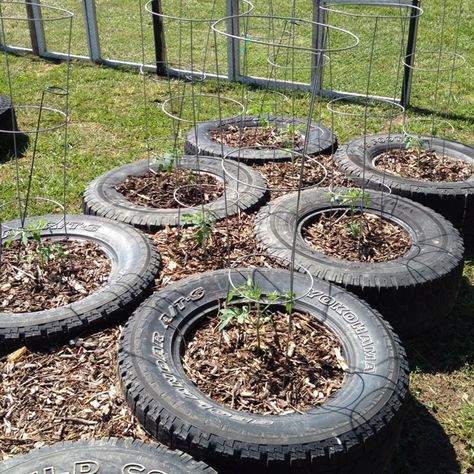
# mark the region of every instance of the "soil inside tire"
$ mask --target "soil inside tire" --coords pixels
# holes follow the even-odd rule
[[[184,204],[190,207],[208,203],[214,201],[223,195],[224,187],[221,180],[207,173],[201,173],[186,169],[175,169],[170,172],[164,171],[156,173],[149,171],[146,175],[136,176],[130,176],[123,182],[115,186],[116,190],[122,194],[126,199],[134,204],[151,208],[166,209],[178,209]],[[181,204],[175,199],[174,194],[177,189],[177,197]]]
[[[352,188],[357,186],[353,181],[348,178],[338,169],[333,160],[332,155],[319,155],[306,158],[303,173],[302,187],[324,186],[341,187],[347,187]],[[264,177],[270,189],[275,189],[297,190],[300,183],[301,167],[301,158],[297,158],[294,162],[283,162],[278,164],[270,162],[255,167]]]
[[[290,128],[286,129],[282,129],[270,126],[240,127],[233,124],[221,129],[212,129],[210,133],[212,140],[223,145],[233,147],[251,147],[259,149],[264,148],[275,148],[279,147],[292,149],[303,145],[303,136],[299,130],[294,131]]]
[[[0,292],[1,304],[1,311],[15,313],[35,312],[57,308],[67,305],[87,296],[95,291],[108,279],[111,269],[111,262],[100,246],[91,241],[83,240],[57,240],[41,239],[41,243],[31,240],[25,245],[16,240],[7,248],[2,249],[1,258]]]
[[[407,252],[411,245],[411,239],[408,233],[400,226],[370,213],[357,213],[351,216],[349,211],[322,212],[317,220],[303,227],[302,231],[305,241],[313,248],[319,252],[342,259],[353,261],[384,262],[399,258]]]
[[[424,181],[441,182],[443,181],[452,182],[464,181],[474,174],[474,167],[469,163],[462,160],[441,155],[431,150],[401,149],[393,149],[379,155],[374,162],[377,168],[399,176],[416,179]]]
[[[240,324],[234,321],[228,324],[222,332],[218,329],[220,321],[209,317],[204,325],[196,330],[184,353],[182,363],[187,374],[198,388],[217,402],[234,409],[251,413],[281,415],[307,410],[324,402],[342,386],[346,365],[341,353],[341,344],[335,335],[309,315],[298,312],[292,312],[292,335],[288,344],[289,358],[286,366],[286,346],[288,326],[288,316],[283,310],[275,310],[270,313],[274,322],[267,321],[260,326],[260,349],[257,345],[255,325],[250,323]],[[251,311],[249,318],[256,317]]]

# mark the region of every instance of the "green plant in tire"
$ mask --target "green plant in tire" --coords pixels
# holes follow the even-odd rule
[[[403,142],[407,150],[416,152],[419,154],[423,150],[424,140],[420,137],[415,136],[405,133],[403,138]]]
[[[57,258],[61,261],[65,260],[68,256],[61,245],[55,242],[45,243],[41,236],[41,231],[47,228],[47,221],[44,219],[40,219],[35,221],[29,222],[25,228],[19,229],[13,232],[5,242],[5,249],[8,249],[12,245],[14,241],[19,241],[25,253],[31,252],[29,259],[36,261],[43,268],[51,258]],[[34,249],[27,249],[30,241],[37,243]]]
[[[327,194],[331,203],[336,203],[350,207],[349,208],[349,212],[351,220],[348,226],[349,233],[353,239],[359,239],[364,228],[363,211],[370,203],[370,193],[365,190],[357,189],[348,189],[343,191],[329,191]]]
[[[199,212],[191,214],[184,214],[182,220],[183,224],[192,226],[193,230],[193,236],[197,243],[204,249],[205,249],[213,228],[217,221],[217,217],[215,212],[211,210],[204,210]],[[188,238],[186,236],[182,239],[186,240]]]
[[[245,283],[233,289],[227,296],[224,306],[220,309],[219,314],[220,321],[219,330],[223,331],[233,320],[242,325],[250,323],[255,326],[256,332],[257,348],[259,352],[262,350],[261,343],[261,330],[264,325],[268,323],[275,329],[273,314],[270,308],[280,301],[285,300],[285,312],[290,316],[293,309],[294,293],[290,291],[280,294],[276,292],[271,292],[264,295],[260,287],[255,283],[250,275]],[[236,304],[241,302],[241,298],[249,300],[243,304]]]
[[[153,163],[157,165],[157,171],[160,173],[166,173],[167,176],[170,176],[179,160],[183,155],[183,153],[175,147],[173,147],[165,151],[162,158],[156,158]]]

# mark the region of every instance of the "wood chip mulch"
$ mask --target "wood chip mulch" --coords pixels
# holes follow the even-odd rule
[[[275,128],[276,127],[263,127],[259,126],[253,127],[239,127],[234,125],[230,125],[224,129],[214,129],[210,130],[210,135],[212,140],[218,143],[233,147],[250,147],[259,149],[264,148],[275,148],[280,147],[285,148],[289,148],[301,147],[304,142],[304,138],[300,131],[296,130],[291,134],[291,130]]]
[[[426,181],[438,182],[443,181],[451,182],[464,181],[474,174],[474,168],[471,164],[461,160],[439,155],[433,151],[429,150],[417,150],[393,149],[382,154],[378,157],[375,163],[376,167],[391,173],[401,176]]]
[[[57,308],[74,302],[92,293],[108,279],[111,268],[110,260],[99,246],[91,241],[67,240],[51,241],[43,238],[40,242],[30,240],[25,246],[16,240],[7,248],[3,248],[0,252],[0,299],[2,312],[23,313]]]
[[[260,350],[257,346],[255,325],[248,322],[243,324],[231,323],[222,332],[218,330],[219,321],[214,318],[198,329],[186,348],[183,358],[183,366],[187,374],[199,389],[213,399],[231,408],[251,413],[278,415],[303,411],[322,403],[341,387],[346,365],[341,355],[341,347],[337,337],[309,316],[297,312],[293,312],[292,336],[289,343],[289,365],[285,365],[286,346],[288,326],[288,315],[280,311],[275,311],[272,315],[274,322],[274,328],[269,321],[261,326]]]
[[[351,216],[348,211],[343,213],[337,212],[324,214],[315,222],[303,228],[303,237],[309,245],[319,252],[342,259],[353,261],[382,262],[396,259],[403,255],[411,247],[411,240],[408,234],[399,226],[372,214],[367,213]],[[359,231],[361,235],[355,235]]]
[[[188,206],[194,206],[211,202],[222,196],[224,189],[222,181],[209,174],[195,172],[185,169],[175,169],[170,172],[164,171],[156,173],[150,171],[146,174],[142,176],[130,176],[123,182],[115,186],[115,189],[122,194],[129,201],[137,205],[154,208],[175,209],[182,207],[174,197],[174,191],[178,188],[180,188],[177,195],[179,201]]]
[[[121,327],[114,327],[75,341],[71,344],[53,348],[47,351],[21,349],[0,359],[0,458],[26,452],[36,447],[51,444],[59,440],[75,440],[83,438],[114,436],[152,441],[145,433],[127,407],[119,388],[116,370],[116,353]],[[204,247],[198,244],[192,234],[192,228],[180,229],[168,227],[150,236],[162,256],[162,269],[155,282],[155,289],[161,288],[167,284],[200,272],[229,267],[254,265],[279,268],[256,244],[253,235],[254,215],[241,214],[215,224],[208,241]],[[289,187],[286,181],[278,185]]]
[[[134,418],[122,397],[116,372],[116,357],[120,328],[114,327],[83,339],[77,339],[65,346],[51,349],[45,352],[32,351],[22,348],[0,361],[1,376],[0,405],[0,460],[35,448],[61,441],[85,438],[114,436],[122,438],[132,438],[152,442]]]
[[[316,185],[328,187],[356,187],[356,184],[342,173],[335,164],[331,155],[318,155],[306,159],[303,174],[303,187],[315,186]],[[301,159],[299,158],[293,162],[271,163],[255,166],[265,179],[269,188],[274,189],[296,190],[299,186],[299,178],[301,174]],[[326,169],[327,175],[323,181],[325,174],[320,164]]]

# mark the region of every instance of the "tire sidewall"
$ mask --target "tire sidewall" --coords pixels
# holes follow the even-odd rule
[[[217,310],[217,302],[225,300],[228,290],[228,271],[219,271],[189,279],[152,296],[136,311],[124,332],[119,353],[119,365],[122,376],[130,370],[139,384],[128,384],[132,399],[136,390],[149,402],[148,411],[153,412],[160,406],[173,416],[205,433],[215,435],[224,439],[256,444],[279,445],[283,442],[290,445],[322,442],[328,438],[341,436],[375,416],[394,398],[403,398],[407,387],[400,387],[403,355],[397,352],[393,335],[384,322],[366,305],[342,289],[317,280],[309,294],[295,303],[295,310],[307,311],[340,337],[349,368],[346,373],[343,388],[321,406],[315,408],[302,415],[270,416],[254,415],[227,408],[205,396],[194,386],[184,372],[180,360],[184,341],[205,318],[209,311]],[[266,270],[260,283],[263,291],[272,291],[278,283],[278,273],[283,271]],[[308,287],[308,279],[296,274],[295,279],[296,294]],[[244,282],[249,271],[239,270],[238,278]]]
[[[256,218],[255,231],[257,239],[276,256],[286,259],[290,258],[294,231],[296,227],[296,262],[316,276],[326,275],[325,279],[339,283],[331,278],[331,271],[344,272],[344,283],[349,286],[358,280],[361,287],[377,287],[377,276],[384,279],[390,278],[394,286],[404,287],[418,284],[422,281],[428,281],[435,273],[434,268],[443,268],[446,272],[462,263],[463,248],[461,239],[457,230],[439,214],[415,202],[399,196],[386,194],[376,191],[370,191],[370,202],[365,211],[385,218],[403,228],[408,234],[411,240],[411,245],[407,252],[394,260],[382,262],[363,262],[340,259],[318,252],[305,241],[302,235],[302,226],[313,216],[320,213],[347,209],[347,206],[331,203],[328,188],[319,188],[301,192],[300,205],[296,213],[296,200],[294,195],[284,196],[274,201],[260,211]]]
[[[380,134],[357,138],[339,148],[334,157],[336,164],[342,168],[346,165],[346,161],[352,164],[359,170],[365,169],[365,176],[358,176],[357,182],[361,183],[378,185],[383,184],[400,193],[406,192],[402,195],[434,193],[442,192],[446,194],[460,194],[464,196],[467,190],[471,190],[470,193],[474,193],[474,174],[464,181],[449,182],[445,181],[441,182],[427,181],[404,177],[389,173],[376,167],[373,162],[376,157],[389,150],[405,148],[403,136]],[[443,155],[469,163],[474,166],[474,148],[468,146],[458,142],[426,137],[421,138],[430,143],[430,149]],[[356,178],[351,172],[351,178]]]
[[[261,175],[247,166],[230,162],[229,174],[239,177],[239,181],[227,177],[223,170],[221,160],[214,157],[194,157],[186,156],[180,159],[179,168],[204,172],[213,176],[225,183],[224,195],[212,202],[202,205],[184,208],[168,209],[148,207],[132,203],[114,187],[123,182],[130,176],[143,176],[149,172],[150,164],[148,160],[143,160],[121,166],[101,175],[89,184],[84,194],[85,211],[90,214],[97,214],[127,223],[135,226],[153,228],[168,225],[176,225],[183,224],[182,219],[184,214],[193,215],[203,212],[212,211],[218,220],[237,213],[239,209],[246,211],[258,205],[267,196],[266,185]]]
[[[66,238],[91,241],[99,245],[111,260],[111,272],[108,281],[91,294],[75,302],[58,308],[36,312],[12,313],[0,313],[0,325],[1,329],[16,328],[41,327],[55,322],[60,326],[62,322],[72,319],[84,323],[82,318],[86,315],[93,313],[100,313],[109,306],[122,306],[132,298],[135,286],[141,281],[148,281],[152,283],[151,275],[147,275],[148,270],[156,267],[159,262],[159,256],[143,233],[123,224],[94,216],[72,215],[66,215],[67,226],[65,231],[62,216],[54,215],[48,215],[27,219],[25,226],[30,221],[47,220],[47,228],[41,231],[41,236],[56,239],[62,239]],[[19,220],[3,224],[13,228],[21,226]],[[8,238],[8,230],[4,226],[5,232],[3,239]]]
[[[277,161],[289,161],[295,158],[292,151],[279,148],[260,148],[256,149],[231,146],[218,143],[212,139],[211,130],[226,130],[229,126],[246,127],[260,127],[262,117],[254,116],[247,116],[240,119],[233,119],[220,121],[204,122],[198,125],[187,134],[186,149],[189,153],[195,153],[220,157],[226,157],[230,160],[251,164],[256,164]],[[308,138],[306,154],[309,155],[328,152],[335,147],[336,138],[330,130],[320,124],[312,124]],[[276,128],[283,129],[289,125],[301,126],[306,129],[307,121],[285,117],[269,117],[268,122]],[[295,152],[302,152],[301,147],[295,147]]]

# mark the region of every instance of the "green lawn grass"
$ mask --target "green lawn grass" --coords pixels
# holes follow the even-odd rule
[[[466,263],[463,287],[456,308],[444,326],[420,340],[406,343],[412,371],[411,382],[412,404],[398,453],[391,467],[393,473],[445,473],[459,464],[463,473],[473,473],[474,454],[474,262],[471,255]],[[153,153],[161,153],[173,146],[175,125],[160,107],[171,91],[174,95],[191,93],[191,85],[152,78],[145,81],[149,110],[146,119],[143,104],[144,79],[135,71],[116,70],[74,61],[71,75],[66,198],[68,212],[81,212],[81,198],[85,187],[92,179],[113,167],[147,157],[146,139],[148,135]],[[472,26],[474,22],[474,0],[463,1],[460,29],[457,37],[458,2],[449,2],[450,13],[447,17],[445,41],[447,51],[456,48],[466,57],[466,65],[454,74],[450,107],[446,109],[449,75],[440,74],[439,103],[433,104],[433,89],[437,75],[415,72],[412,95],[412,108],[407,111],[408,118],[429,118],[433,112],[447,118],[454,130],[450,137],[471,145],[474,141],[474,97],[472,89],[474,50]],[[141,61],[138,2],[124,2],[117,0],[97,1],[97,11],[104,58]],[[8,62],[13,79],[13,94],[16,105],[38,104],[43,90],[49,86],[65,86],[65,64],[31,57],[9,56]],[[263,102],[263,110],[305,117],[309,109],[309,94],[285,92],[286,97],[235,84],[207,80],[195,87],[195,93],[221,94],[243,102],[247,110],[257,111]],[[62,201],[63,185],[63,134],[60,130],[39,135],[31,194]],[[214,40],[207,42],[209,25],[204,23],[193,31],[193,56],[189,45],[189,26],[178,25],[171,20],[166,22],[170,62],[185,65],[193,61],[198,69],[205,63],[215,72],[215,58],[208,52]],[[332,83],[326,85],[365,92],[367,72],[367,55],[371,42],[364,38],[360,49],[331,56]],[[387,65],[394,54],[397,23],[378,26],[375,45],[377,53],[370,84],[371,93],[394,94],[396,69]],[[420,20],[418,44],[420,50],[437,50],[440,34],[440,15],[443,11],[443,0],[423,1],[424,15]],[[328,99],[319,99],[314,113],[325,125],[333,126],[340,143],[362,134],[364,123],[360,118],[332,117],[326,107]],[[0,166],[0,193],[2,204],[15,199],[17,190],[15,161],[4,156]],[[81,22],[81,0],[57,0],[57,4],[72,10],[78,14],[73,29],[73,53],[86,54],[87,48]],[[268,74],[268,49],[252,45],[241,54],[248,60],[247,72]],[[182,2],[167,0],[164,6],[186,15],[208,15],[213,9],[213,1]],[[19,161],[20,188],[25,192],[35,137],[31,134],[29,145]],[[333,23],[367,36],[374,32],[373,23],[339,17]],[[368,120],[368,132],[401,131],[401,120]],[[201,101],[197,111],[199,119],[218,118],[216,102]],[[61,51],[64,47],[60,32],[48,29],[47,34],[51,47]],[[249,22],[249,31],[255,36],[267,34],[268,22]],[[64,97],[46,94],[44,103],[53,108],[64,108]],[[3,53],[0,57],[0,93],[8,93]],[[146,41],[146,56],[152,58],[150,18],[145,15]],[[36,115],[19,113],[21,128],[35,127]],[[220,71],[226,73],[225,44],[218,38]],[[291,15],[290,2],[273,1],[280,15]],[[298,14],[308,18],[310,0],[299,2]],[[16,207],[1,206],[1,219],[15,216]],[[60,118],[52,114],[44,117],[44,126],[57,124]],[[27,41],[27,36],[21,28],[15,27],[16,42]],[[259,6],[254,14],[268,15],[268,6]],[[301,70],[293,77],[304,81],[308,71]],[[191,100],[182,116],[192,118]],[[296,37],[301,45],[307,44],[308,34]],[[224,114],[235,114],[235,108],[230,105],[223,109]],[[303,56],[294,59],[296,65],[308,64]],[[281,67],[280,78],[292,78]],[[292,64],[284,56],[280,56],[281,64]],[[191,124],[182,124],[183,133]]]

